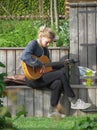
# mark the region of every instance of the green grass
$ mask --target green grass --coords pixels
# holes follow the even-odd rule
[[[61,129],[59,130],[66,128],[66,130],[71,128],[68,126],[69,123],[73,125],[75,123],[71,120],[62,119],[48,118],[21,118],[19,119],[14,123],[16,127],[20,130],[33,130],[31,129],[35,130],[33,129],[38,130],[38,129],[41,130],[49,129],[54,130],[58,130]]]
[[[95,123],[91,121],[94,121],[94,117],[97,117],[97,115],[91,115],[89,116],[88,117],[92,119],[91,120],[87,120],[87,117],[88,116],[82,116],[76,117],[74,116],[70,117],[66,117],[62,119],[58,118],[49,118],[41,117],[43,118],[35,117],[22,117],[14,121],[14,125],[17,129],[18,130],[97,130],[97,128],[95,129],[88,129],[86,128],[90,128],[90,121],[92,124],[92,128],[94,124],[92,123]],[[76,123],[76,128],[74,127],[75,125],[75,121]],[[85,124],[83,124],[79,122],[83,122]],[[80,124],[82,125],[79,125]]]

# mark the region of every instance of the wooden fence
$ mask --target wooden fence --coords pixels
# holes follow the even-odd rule
[[[76,3],[71,3],[74,1],[72,0],[70,3],[70,53],[71,57],[75,57],[79,59],[80,59],[79,65],[82,66],[87,67],[96,71],[97,71],[97,1],[94,2],[94,0],[89,0],[88,2],[84,0],[80,0],[81,2],[74,0],[75,2]],[[75,75],[72,78],[72,83],[77,84],[79,83],[79,78],[75,77],[76,74],[73,73],[77,72],[75,70],[71,72]]]
[[[20,56],[24,48],[13,48],[9,47],[11,48],[0,48],[0,61],[5,64],[6,68],[0,68],[1,73],[2,71],[7,73],[9,75],[20,74],[22,73],[21,69]],[[68,59],[69,49],[69,48],[64,47],[58,48],[60,47],[53,47],[55,48],[51,47],[53,48],[49,48],[50,54],[52,55],[50,55],[52,62],[55,61],[59,61],[59,59],[60,59],[64,56],[66,56]]]
[[[12,85],[7,87],[6,89],[8,93],[8,96],[4,98],[3,97],[4,105],[8,107],[13,116],[17,114],[15,113],[22,107],[24,107],[27,112],[27,116],[47,116],[49,110],[50,104],[50,94],[51,94],[49,90],[42,90],[42,91],[30,88],[25,85]],[[84,86],[80,84],[76,85],[71,85],[74,91],[77,96],[77,98],[80,98],[87,102],[91,102],[93,104],[91,108],[83,112],[79,110],[74,110],[70,109],[70,105],[69,103],[66,95],[62,95],[61,98],[60,102],[63,104],[66,109],[66,114],[73,115],[81,115],[97,111],[97,90],[97,86],[93,86],[89,88]],[[22,73],[21,69],[20,60],[20,56],[24,48],[0,48],[0,61],[4,63],[6,66],[6,68],[0,68],[0,72],[7,72],[9,76],[10,75],[18,74]],[[57,48],[49,48],[49,50],[51,53],[51,57],[52,61],[57,61],[62,57],[64,56],[67,57],[69,56],[69,49],[67,48],[61,48],[55,47]]]

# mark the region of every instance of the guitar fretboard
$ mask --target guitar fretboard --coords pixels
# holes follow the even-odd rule
[[[50,62],[45,64],[46,68],[47,67],[58,65],[68,65],[74,62],[71,61],[73,60],[67,60],[69,61],[59,62]]]

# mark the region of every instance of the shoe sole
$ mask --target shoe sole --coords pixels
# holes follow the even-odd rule
[[[71,109],[77,109],[82,110],[87,109],[92,105],[87,106],[89,107],[80,108],[76,107],[78,108],[74,107],[71,107]]]

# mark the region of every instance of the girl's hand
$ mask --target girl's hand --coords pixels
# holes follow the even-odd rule
[[[46,73],[45,65],[44,64],[40,70],[40,73],[44,74],[45,73]]]

